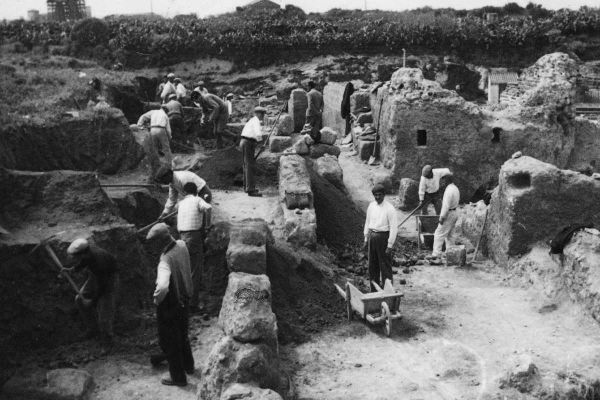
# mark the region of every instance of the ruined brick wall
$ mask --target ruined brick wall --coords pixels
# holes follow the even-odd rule
[[[505,266],[509,257],[517,256],[527,253],[533,244],[540,241],[548,241],[565,226],[576,223],[594,223],[597,227],[600,223],[600,181],[573,171],[561,169],[527,156],[508,160],[502,167],[499,178],[499,185],[492,197],[490,206],[486,231],[489,255],[497,262]]]

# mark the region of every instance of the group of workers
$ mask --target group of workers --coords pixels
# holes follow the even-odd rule
[[[385,200],[385,189],[383,185],[377,184],[371,189],[375,200],[368,205],[364,230],[364,248],[368,257],[368,268],[371,291],[377,290],[374,284],[384,287],[386,280],[393,282],[392,273],[392,252],[398,232],[397,212],[393,205]],[[429,164],[423,167],[418,190],[419,198],[419,205],[415,211],[421,210],[421,213],[426,215],[428,206],[432,204],[438,216],[438,224],[434,234],[433,252],[429,258],[441,258],[443,254],[443,245],[447,248],[453,244],[452,233],[457,220],[457,208],[459,204],[460,194],[458,187],[454,184],[454,178],[452,172],[446,168],[433,169]]]

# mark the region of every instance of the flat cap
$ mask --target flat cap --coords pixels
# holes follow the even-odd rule
[[[173,93],[169,95],[168,98],[169,100],[174,99],[178,98],[176,97],[178,96],[174,93]]]
[[[425,165],[422,170],[422,176],[424,176],[424,177],[428,175],[432,172],[432,168],[431,165]]]
[[[372,188],[372,192],[373,194],[380,193],[385,193],[385,189],[383,185],[381,184],[377,184]]]
[[[261,106],[258,106],[254,108],[254,112],[256,113],[260,112],[265,113],[267,112],[267,109],[266,108]]]
[[[153,226],[149,231],[146,237],[147,240],[150,240],[158,238],[166,238],[170,236],[168,225],[163,222],[162,222]]]
[[[89,248],[89,244],[87,240],[83,238],[78,238],[73,241],[70,245],[67,250],[68,255],[75,255],[80,253],[88,249]]]
[[[167,78],[175,78],[175,74],[171,72],[172,73],[168,73],[167,75]]]
[[[234,96],[234,94],[232,93],[228,93],[226,96],[227,99],[233,98]]]

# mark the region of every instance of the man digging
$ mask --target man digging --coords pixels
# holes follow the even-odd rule
[[[380,287],[384,287],[386,279],[393,283],[391,260],[392,251],[398,232],[398,227],[397,214],[395,208],[388,202],[384,200],[385,196],[385,190],[383,186],[378,184],[373,187],[372,191],[375,201],[371,202],[368,207],[364,229],[364,235],[365,239],[364,248],[367,252],[370,284],[372,293],[376,291],[375,287],[372,283],[377,283]]]
[[[440,192],[440,179],[445,176],[451,173],[448,168],[440,168],[434,169],[429,165],[425,165],[422,170],[422,175],[420,181],[418,193],[420,202],[419,205],[424,206],[421,211],[422,215],[428,215],[428,202],[432,203],[435,209],[436,215],[440,215],[442,200],[442,196]]]
[[[456,223],[458,215],[456,210],[459,204],[460,196],[459,190],[454,183],[453,173],[451,173],[444,176],[441,183],[443,187],[445,187],[439,219],[439,223],[434,234],[434,238],[433,251],[431,257],[436,258],[442,256],[442,247],[445,242],[446,245],[446,249],[453,244],[452,237],[452,232]]]

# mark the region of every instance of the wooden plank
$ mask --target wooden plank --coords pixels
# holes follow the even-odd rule
[[[378,292],[382,292],[384,290],[375,282],[371,282],[375,288]]]
[[[346,297],[345,290],[341,288],[341,287],[334,283],[334,285],[338,292],[342,297],[345,301],[346,299]]]
[[[362,318],[366,318],[365,307],[361,298],[365,295],[353,285],[350,283],[348,283],[351,295],[351,304],[354,310],[362,316]]]

